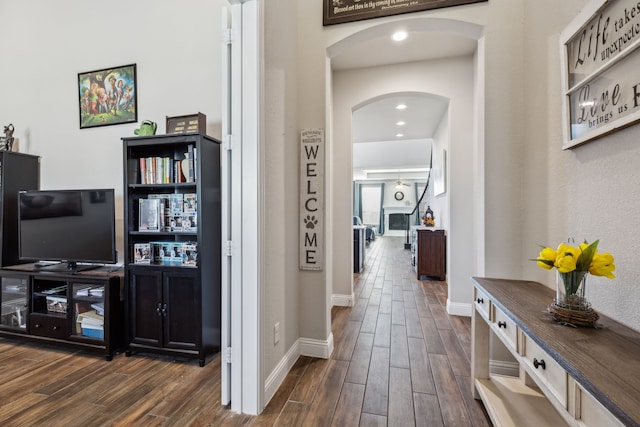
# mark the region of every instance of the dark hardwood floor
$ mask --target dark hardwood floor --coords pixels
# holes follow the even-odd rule
[[[359,426],[490,426],[481,404],[472,399],[470,385],[470,319],[447,315],[445,308],[447,293],[446,282],[417,281],[409,263],[409,251],[403,248],[403,238],[379,238],[368,247],[365,272],[356,276],[355,306],[351,308],[335,307],[332,311],[335,350],[330,360],[301,357],[262,414],[257,417],[235,414],[220,405],[220,356],[216,357],[202,369],[194,362],[153,355],[116,356],[110,363],[100,357],[82,352],[0,339],[0,426]]]

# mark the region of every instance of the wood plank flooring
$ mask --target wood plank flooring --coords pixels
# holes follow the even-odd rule
[[[216,357],[202,369],[192,361],[182,361],[155,355],[116,356],[111,362],[84,352],[26,343],[0,338],[0,426],[368,426],[490,426],[481,404],[472,399],[470,385],[470,319],[447,315],[445,308],[447,289],[445,282],[416,280],[409,263],[409,251],[403,248],[403,238],[379,238],[367,248],[366,269],[356,277],[354,308],[334,307],[332,316],[335,350],[330,360],[300,357],[263,413],[257,417],[235,414],[220,405],[220,356]]]

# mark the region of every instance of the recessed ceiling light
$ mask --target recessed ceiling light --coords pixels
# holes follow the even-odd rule
[[[404,134],[400,133],[396,134],[395,136],[399,138],[404,136]]]
[[[392,39],[395,41],[401,41],[406,39],[408,35],[406,31],[397,31],[392,35]]]
[[[404,104],[398,104],[396,107],[396,109],[401,110],[403,110],[407,108],[408,107]]]
[[[406,123],[403,121],[399,121],[395,124],[398,126],[404,126]]]

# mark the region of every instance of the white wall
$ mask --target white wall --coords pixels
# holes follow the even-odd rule
[[[4,57],[0,69],[0,125],[14,124],[19,151],[41,156],[41,189],[106,187],[115,189],[117,201],[116,212],[119,259],[123,257],[122,165],[123,158],[121,137],[132,136],[139,123],[84,129],[79,129],[77,73],[135,63],[137,67],[138,120],[152,120],[158,123],[158,133],[165,132],[165,117],[203,112],[207,117],[207,130],[210,135],[220,138],[221,94],[221,8],[225,1],[193,0],[164,2],[162,8],[153,0],[126,1],[117,0],[99,5],[93,2],[35,0],[30,2],[0,1],[0,16],[4,17],[0,30],[0,49]],[[199,11],[189,14],[188,25],[177,21],[176,11]]]
[[[296,8],[294,1],[269,2],[269,7],[265,7],[265,45],[267,53],[264,64],[264,80],[265,88],[263,134],[265,165],[264,178],[265,226],[264,233],[265,251],[264,255],[265,279],[262,325],[262,333],[264,348],[263,371],[265,376],[269,375],[300,336],[300,298],[305,296],[305,283],[300,281],[298,266],[298,217],[299,131],[296,114],[297,92],[296,64],[297,59],[295,30]],[[280,325],[280,342],[274,345],[274,325],[278,321]],[[324,305],[314,304],[314,310],[318,310]],[[313,319],[325,319],[316,314]]]

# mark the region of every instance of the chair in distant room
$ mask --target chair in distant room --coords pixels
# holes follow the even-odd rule
[[[375,230],[372,226],[368,225],[364,225],[361,220],[359,216],[354,216],[353,219],[353,225],[360,226],[364,226],[365,228],[365,239],[368,245],[373,239],[374,241],[376,237]]]

